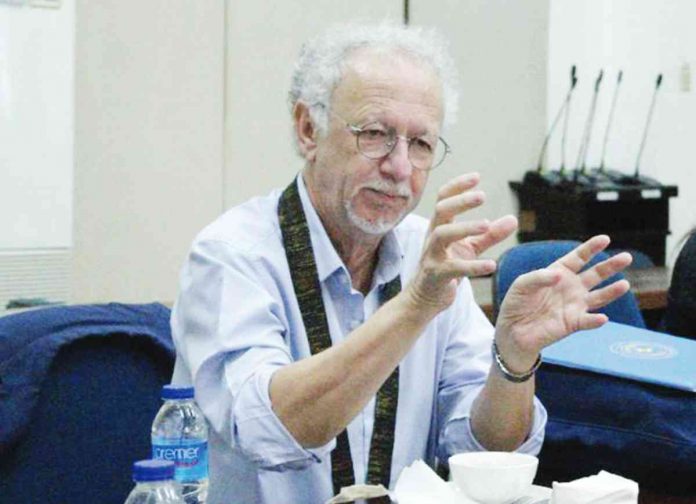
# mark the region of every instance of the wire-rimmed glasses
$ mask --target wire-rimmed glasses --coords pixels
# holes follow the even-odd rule
[[[387,127],[378,121],[371,122],[363,126],[357,126],[348,122],[336,113],[331,112],[345,122],[347,129],[355,136],[358,150],[366,157],[370,159],[383,159],[392,153],[398,142],[399,138],[403,138],[407,142],[408,148],[408,158],[415,169],[426,171],[431,170],[440,165],[452,150],[442,137],[431,135],[408,137],[398,134],[394,128]]]

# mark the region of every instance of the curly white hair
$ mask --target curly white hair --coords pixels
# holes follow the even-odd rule
[[[453,124],[456,120],[458,99],[457,72],[444,37],[433,28],[412,27],[386,22],[376,24],[344,24],[332,26],[303,45],[292,76],[288,99],[291,111],[299,100],[309,106],[312,119],[320,134],[326,134],[332,94],[342,77],[346,62],[353,51],[362,48],[381,48],[398,51],[431,66],[439,78],[442,88],[444,117],[443,122],[445,126]]]

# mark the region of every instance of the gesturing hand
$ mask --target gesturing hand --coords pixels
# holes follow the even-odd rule
[[[628,291],[629,285],[625,279],[595,290],[591,290],[604,280],[627,267],[633,261],[629,253],[618,254],[585,270],[581,271],[595,255],[606,248],[610,241],[609,236],[599,235],[588,240],[546,268],[534,271],[518,277],[510,287],[501,306],[496,325],[496,340],[498,347],[506,362],[516,371],[522,372],[531,367],[542,348],[578,330],[597,328],[608,320],[607,315],[591,312],[608,304]]]
[[[480,178],[477,172],[460,176],[451,180],[439,190],[435,212],[431,222],[417,274],[409,286],[409,290],[418,307],[429,307],[439,311],[450,305],[453,301],[456,294],[456,288],[461,278],[488,274],[495,270],[495,261],[478,259],[479,255],[490,247],[506,238],[517,229],[517,220],[512,216],[506,216],[491,222],[484,220],[455,222],[456,216],[480,205],[484,202],[485,196],[482,191],[474,190]]]

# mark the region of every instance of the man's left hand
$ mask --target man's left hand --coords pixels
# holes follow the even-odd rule
[[[496,325],[496,343],[501,354],[512,371],[521,373],[531,368],[541,349],[576,331],[597,328],[609,320],[605,314],[591,312],[610,303],[628,291],[630,286],[626,280],[620,280],[596,290],[591,290],[604,280],[627,267],[633,261],[629,253],[620,253],[583,271],[583,269],[595,255],[606,248],[610,241],[609,236],[599,235],[588,240],[548,267],[522,275],[513,282],[501,306]]]

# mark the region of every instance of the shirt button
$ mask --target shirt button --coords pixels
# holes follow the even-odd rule
[[[351,331],[354,330],[359,327],[362,323],[362,321],[358,319],[355,319],[351,321],[349,325]]]

